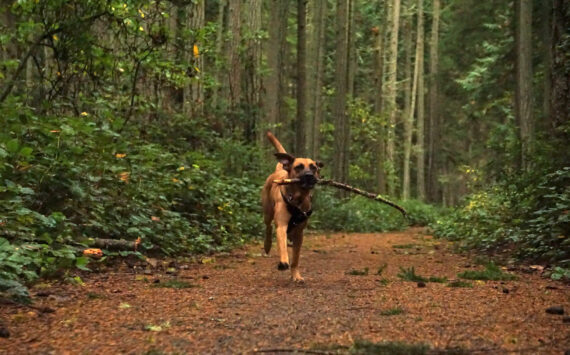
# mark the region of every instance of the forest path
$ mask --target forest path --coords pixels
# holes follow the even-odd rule
[[[538,274],[519,273],[517,281],[473,281],[471,288],[449,287],[447,283],[427,283],[425,288],[399,278],[400,267],[407,268],[414,266],[417,274],[457,279],[457,272],[481,268],[465,257],[453,253],[448,242],[436,240],[423,234],[420,228],[401,232],[374,234],[348,234],[308,235],[301,256],[301,268],[306,281],[305,285],[295,285],[289,279],[289,272],[278,272],[275,250],[270,257],[263,257],[259,243],[195,262],[178,262],[177,269],[134,274],[126,265],[102,272],[83,275],[84,286],[57,283],[36,285],[32,290],[36,306],[53,308],[55,313],[43,313],[27,308],[2,305],[0,319],[12,335],[8,338],[0,338],[0,354],[48,353],[65,354],[133,353],[138,354],[186,353],[251,353],[255,350],[280,349],[329,349],[334,345],[349,346],[357,339],[373,341],[402,341],[410,344],[423,343],[437,349],[459,347],[473,351],[493,353],[517,350],[523,353],[561,353],[570,347],[568,338],[569,324],[564,324],[562,316],[546,314],[545,309],[556,304],[570,310],[570,294],[568,286],[541,278]],[[193,287],[180,289],[160,287],[173,279],[189,283]],[[388,264],[380,276],[375,273],[383,264]],[[368,275],[352,275],[357,271],[366,269]]]

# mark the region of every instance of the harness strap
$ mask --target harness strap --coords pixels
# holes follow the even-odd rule
[[[301,224],[307,220],[312,214],[313,210],[311,208],[307,211],[302,211],[299,207],[295,205],[284,195],[282,191],[281,192],[282,197],[286,204],[288,212],[291,214],[291,217],[288,224],[287,233],[288,234],[297,226]]]

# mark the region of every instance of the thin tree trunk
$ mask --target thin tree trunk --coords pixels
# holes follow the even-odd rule
[[[425,120],[424,71],[424,23],[423,0],[418,0],[418,24],[416,61],[418,68],[418,81],[417,100],[418,104],[417,109],[417,124],[416,139],[417,143],[415,151],[417,155],[417,191],[418,199],[425,200],[425,149],[424,145],[425,139]]]
[[[354,91],[355,89],[355,76],[357,68],[357,49],[355,44],[356,36],[355,24],[356,4],[356,0],[350,0],[349,11],[349,25],[347,33],[348,33],[348,69],[347,76],[348,96],[351,100],[355,95]]]
[[[324,67],[324,51],[327,0],[316,0],[309,2],[311,19],[311,23],[309,50],[307,65],[308,71],[308,79],[309,107],[308,105],[309,123],[307,132],[308,144],[308,152],[313,159],[317,159],[319,154],[320,142],[320,128],[322,113],[322,91]]]
[[[428,148],[428,164],[427,168],[428,186],[428,194],[432,202],[438,200],[437,163],[436,157],[438,152],[439,130],[439,108],[438,85],[439,33],[440,5],[440,0],[433,0],[433,9],[431,31],[430,49],[429,104],[429,125]]]
[[[375,37],[375,46],[374,50],[375,54],[374,79],[376,94],[374,97],[374,114],[382,118],[383,113],[382,104],[383,104],[384,68],[384,39],[386,26],[384,22],[382,22],[378,27],[373,28],[373,33]],[[375,165],[377,181],[377,188],[380,193],[385,193],[386,189],[386,177],[384,169],[385,153],[384,131],[384,127],[381,123],[378,129],[379,134],[375,148]]]
[[[220,0],[218,6],[217,24],[216,37],[215,54],[218,58],[223,56],[223,50],[224,46],[223,35],[225,32],[224,15],[227,4],[226,1],[228,0]],[[220,68],[216,68],[216,80],[219,85],[221,85],[221,88],[214,88],[212,91],[212,96],[211,103],[212,107],[216,108],[219,103],[219,98],[223,93],[225,85],[222,85],[226,82],[223,77],[223,70]]]
[[[244,124],[244,137],[246,141],[253,142],[255,139],[260,140],[264,132],[260,128],[263,126],[261,117],[260,106],[261,74],[260,76],[261,62],[261,42],[259,38],[259,33],[261,29],[261,16],[262,0],[252,0],[245,2],[244,15],[246,27],[245,36],[246,40],[246,48],[244,62],[244,97],[246,101],[245,107],[247,111],[245,115]]]
[[[228,26],[230,37],[227,49],[227,55],[229,67],[228,80],[230,106],[233,111],[233,114],[236,114],[235,110],[237,110],[240,104],[241,98],[241,75],[242,71],[239,50],[241,39],[241,1],[229,1],[228,12]]]
[[[386,152],[388,175],[388,192],[391,196],[395,194],[395,144],[395,127],[398,110],[396,105],[397,81],[398,47],[399,19],[400,17],[400,0],[393,0],[393,6],[391,18],[391,27],[389,54],[387,54],[388,66],[388,78],[386,96],[386,108],[389,112],[389,118],[386,131],[387,137]]]
[[[306,8],[307,0],[297,0],[297,104],[296,127],[296,154],[303,157],[306,153],[306,127],[307,123],[306,116],[306,56]]]
[[[204,95],[201,74],[204,70],[203,65],[203,59],[201,54],[202,46],[194,36],[188,45],[184,46],[186,59],[189,67],[188,70],[194,74],[189,85],[185,86],[184,90],[183,113],[192,115],[203,113]],[[205,0],[200,0],[196,3],[191,4],[188,13],[188,27],[195,33],[204,27],[205,15]]]
[[[412,143],[412,134],[415,105],[415,101],[417,92],[418,60],[418,39],[416,39],[416,50],[413,77],[412,81],[412,30],[413,14],[411,13],[412,5],[412,1],[408,0],[406,4],[406,14],[403,18],[402,28],[405,35],[404,41],[405,55],[404,64],[405,68],[404,89],[404,109],[403,113],[404,139],[403,173],[402,190],[402,199],[407,200],[410,196],[410,162]]]
[[[517,0],[516,13],[517,39],[516,44],[517,48],[516,83],[516,92],[515,105],[517,120],[519,124],[521,148],[521,167],[524,171],[529,169],[533,149],[532,149],[534,137],[534,126],[532,114],[532,63],[531,50],[532,46],[531,42],[532,38],[531,28],[532,18],[532,0]]]
[[[552,21],[553,25],[552,30],[552,70],[551,113],[553,125],[554,138],[562,142],[566,142],[570,141],[570,134],[567,129],[563,129],[565,124],[567,128],[570,113],[570,78],[568,74],[570,71],[570,61],[568,61],[568,53],[570,53],[570,44],[568,40],[568,25],[570,22],[570,3],[565,0],[554,0],[553,4]],[[570,158],[566,150],[561,150],[563,166],[570,164]]]
[[[551,77],[552,73],[551,68],[552,70],[552,1],[547,1],[542,5],[543,13],[542,36],[543,45],[542,47],[544,54],[544,59],[543,99],[542,112],[543,114],[544,126],[547,132],[552,136],[553,125],[551,113],[551,95],[552,79]]]
[[[275,130],[279,133],[277,126],[280,120],[282,97],[282,86],[284,55],[284,44],[286,35],[289,0],[272,0],[270,7],[270,13],[269,26],[268,30],[269,34],[267,58],[267,63],[269,71],[265,81],[266,95],[265,93],[264,107],[267,123],[270,129]]]
[[[334,178],[342,182],[346,182],[346,178],[345,171],[348,171],[345,167],[348,161],[347,153],[348,149],[348,143],[345,139],[346,133],[349,128],[346,112],[348,61],[348,46],[349,0],[337,0],[337,12],[336,19],[337,23],[336,40],[335,86],[336,92],[336,96],[333,105],[333,116],[335,120],[333,174]]]

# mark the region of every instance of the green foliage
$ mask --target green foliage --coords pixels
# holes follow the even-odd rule
[[[495,264],[493,263],[489,263],[485,265],[485,270],[469,270],[458,274],[458,277],[471,280],[482,280],[505,281],[515,280],[518,278],[514,275],[505,273]]]
[[[394,308],[388,309],[380,312],[380,315],[384,316],[388,316],[399,315],[405,312],[404,311],[401,307],[396,307]]]
[[[369,269],[370,268],[366,267],[365,268],[361,270],[355,269],[349,271],[345,273],[349,275],[360,276],[364,276],[368,275],[369,271]]]
[[[153,287],[164,288],[183,289],[195,287],[195,285],[193,285],[187,282],[173,279],[165,282],[156,283],[151,286]]]
[[[415,200],[411,200],[400,203],[407,210],[409,215],[407,220],[403,218],[400,212],[384,204],[359,196],[352,196],[342,199],[337,197],[334,191],[322,188],[315,195],[315,212],[311,218],[310,227],[319,230],[340,230],[350,232],[380,232],[392,230],[400,230],[410,225],[425,225],[431,221],[435,221],[440,212],[438,208]]]
[[[405,281],[418,282],[426,282],[443,283],[447,281],[447,278],[443,277],[430,276],[429,278],[424,277],[416,274],[415,271],[415,267],[412,267],[405,269],[402,267],[400,267],[400,271],[397,275],[399,278]]]
[[[382,275],[382,274],[385,270],[387,267],[387,263],[385,263],[381,265],[377,270],[376,275]]]
[[[564,168],[548,174],[539,175],[542,169],[538,168],[534,174],[525,175],[505,180],[484,190],[469,195],[464,204],[449,215],[440,219],[432,226],[437,236],[459,241],[462,246],[484,250],[504,248],[514,249],[519,258],[556,263],[567,265],[570,261],[570,214],[570,168]]]
[[[428,345],[420,344],[410,344],[399,342],[390,342],[374,343],[366,341],[356,341],[350,349],[350,354],[363,354],[386,355],[421,355],[428,354],[430,349]]]
[[[473,286],[473,284],[472,283],[460,280],[454,280],[448,284],[448,287],[461,288],[472,288]]]

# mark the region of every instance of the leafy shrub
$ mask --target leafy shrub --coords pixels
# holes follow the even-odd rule
[[[19,113],[5,111],[2,121],[7,129],[0,133],[0,280],[32,281],[37,277],[75,266],[85,269],[88,262],[79,252],[93,238],[134,240],[141,237],[143,249],[156,249],[166,254],[206,252],[225,248],[241,243],[260,232],[259,203],[259,181],[246,177],[226,175],[222,173],[222,164],[202,153],[181,151],[175,146],[156,144],[127,133],[120,135],[104,123],[97,123],[85,117],[36,117],[33,113],[23,110]],[[215,150],[219,141],[208,142]]]
[[[464,279],[475,280],[485,280],[502,281],[515,280],[518,278],[514,275],[505,273],[495,264],[493,263],[489,263],[485,265],[485,270],[472,270],[464,271],[457,276]]]
[[[352,195],[346,198],[340,198],[336,196],[335,191],[322,189],[315,193],[315,199],[314,212],[311,218],[310,227],[319,230],[343,231],[352,232],[380,232],[403,229],[409,225],[425,225],[432,221],[435,221],[440,212],[438,208],[418,201],[412,200],[400,203],[408,212],[408,219],[403,218],[400,212],[390,206],[359,196]]]
[[[462,206],[431,225],[436,236],[458,241],[465,247],[483,250],[514,249],[516,255],[521,258],[566,265],[570,265],[570,168],[566,167],[548,174],[540,174],[540,168],[533,174],[509,179],[481,191],[469,195]]]

